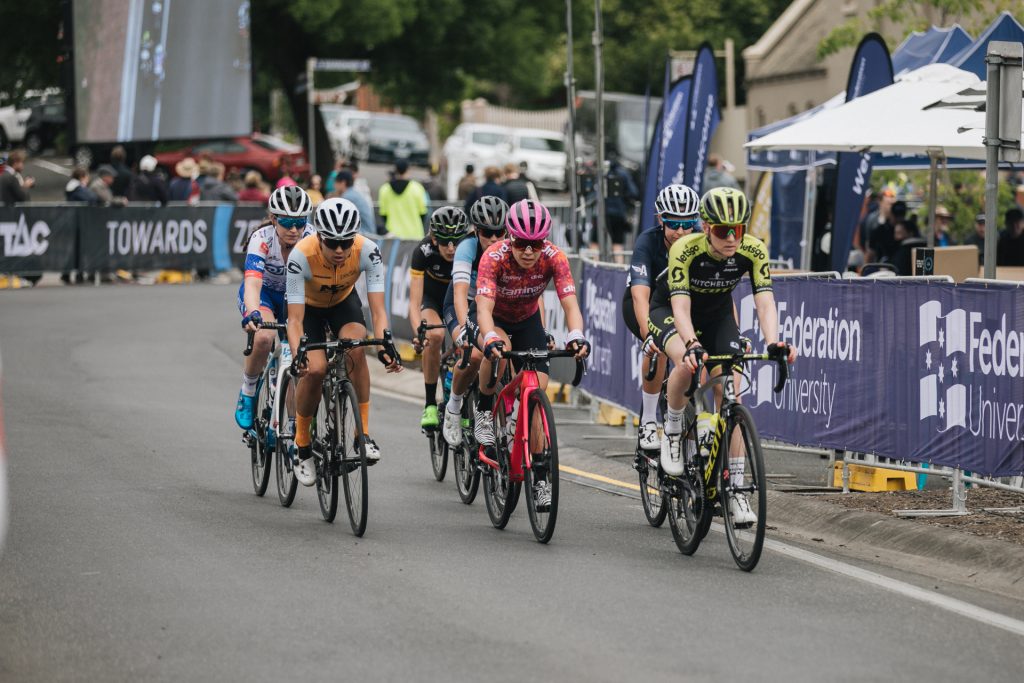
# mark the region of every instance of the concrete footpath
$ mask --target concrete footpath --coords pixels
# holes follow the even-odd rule
[[[769,482],[768,519],[769,538],[801,545],[819,551],[878,564],[1017,599],[1024,600],[1024,548],[1009,542],[975,536],[961,531],[865,511],[847,509],[810,494],[781,490],[802,487],[823,487],[827,478],[827,462],[812,453],[794,453],[765,449]],[[639,489],[632,465],[636,434],[624,428],[593,423],[589,408],[555,404],[563,479],[635,500],[638,510],[638,524],[646,524],[639,503]],[[422,374],[411,367],[396,375],[388,375],[378,363],[370,363],[373,390],[381,394],[418,403],[423,401]]]

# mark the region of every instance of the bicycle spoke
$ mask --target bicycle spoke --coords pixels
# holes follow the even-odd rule
[[[766,525],[767,498],[763,454],[751,414],[744,406],[735,404],[722,446],[723,456],[728,458],[728,477],[722,476],[720,482],[724,523],[728,545],[737,565],[745,571],[751,571],[758,563],[762,549]]]

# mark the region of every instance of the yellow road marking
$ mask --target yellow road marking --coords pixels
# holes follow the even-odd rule
[[[560,471],[601,482],[629,489],[635,491],[640,491],[640,485],[621,481],[600,475],[588,472],[564,465],[559,465]]]

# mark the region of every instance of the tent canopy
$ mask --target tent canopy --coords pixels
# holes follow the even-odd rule
[[[933,64],[911,72],[892,85],[861,97],[749,143],[744,147],[757,149],[844,151],[867,151],[909,154],[937,153],[969,159],[984,159],[986,151],[982,141],[984,130],[984,113],[967,103],[957,106],[933,106],[946,100],[951,104],[964,92],[984,91],[984,85],[975,75],[945,64]]]
[[[933,63],[949,63],[951,58],[973,43],[973,38],[957,24],[949,28],[931,27],[926,32],[914,32],[907,37],[893,53],[892,60],[894,74],[899,75]]]
[[[1024,42],[1024,27],[1008,12],[1003,12],[979,37],[976,41],[962,50],[951,58],[948,63],[959,68],[974,74],[981,79],[987,79],[987,74],[985,60],[988,44],[992,41]]]

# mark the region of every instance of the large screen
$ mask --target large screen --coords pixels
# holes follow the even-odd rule
[[[206,138],[248,135],[251,131],[250,0],[73,0],[73,18],[76,134],[79,142],[149,141],[164,139]]]

